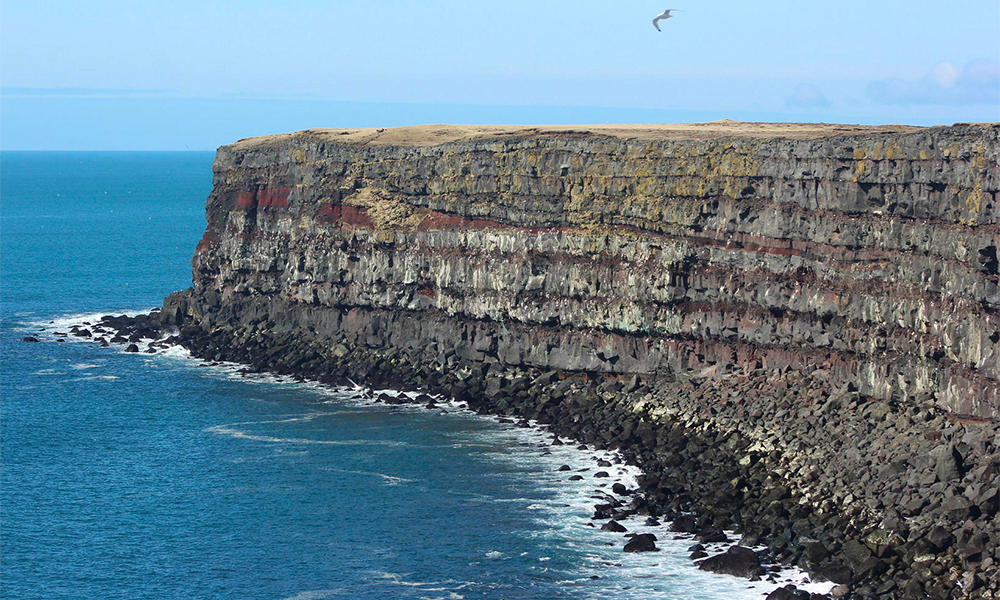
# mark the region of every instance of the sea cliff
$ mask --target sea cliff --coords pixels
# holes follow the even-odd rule
[[[448,394],[478,409],[548,423],[555,432],[622,451],[646,471],[643,493],[598,509],[598,518],[635,510],[674,519],[676,528],[708,535],[736,526],[748,543],[765,543],[774,556],[842,585],[838,593],[885,597],[1000,598],[1000,478],[1000,314],[998,245],[1000,124],[931,128],[721,123],[704,125],[506,128],[444,126],[382,130],[317,130],[245,140],[218,149],[206,212],[208,225],[193,258],[193,288],[168,297],[160,317],[196,355],[334,383],[356,380]]]

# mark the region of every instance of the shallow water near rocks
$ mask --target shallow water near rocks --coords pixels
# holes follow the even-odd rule
[[[658,533],[660,553],[624,554],[625,537],[589,526],[593,508],[618,480],[630,486],[636,471],[614,464],[610,478],[594,478],[597,457],[613,458],[572,444],[552,447],[544,431],[516,428],[445,404],[437,409],[375,404],[353,392],[261,376],[245,377],[232,365],[207,366],[178,350],[154,355],[126,353],[75,337],[59,343],[54,333],[104,314],[155,307],[168,292],[190,285],[189,258],[204,226],[202,203],[210,190],[211,153],[2,153],[2,301],[0,305],[2,506],[3,556],[0,595],[13,598],[242,598],[314,600],[348,598],[759,598],[776,585],[702,573],[693,568],[686,549],[693,541],[629,520],[629,531]],[[18,341],[28,334],[40,336],[42,344]]]

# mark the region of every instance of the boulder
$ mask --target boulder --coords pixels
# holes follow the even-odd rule
[[[868,559],[872,557],[872,553],[869,548],[857,540],[851,539],[844,544],[843,551],[843,558],[852,571],[857,571]]]
[[[613,519],[601,526],[601,530],[619,533],[623,533],[628,530],[616,520]]]
[[[852,574],[848,566],[841,564],[830,564],[815,570],[811,573],[814,579],[818,581],[828,581],[837,584],[848,584],[851,582]]]
[[[949,548],[954,543],[955,539],[951,532],[939,525],[932,528],[927,534],[925,538],[928,543],[938,552],[942,552]]]
[[[697,530],[697,524],[694,516],[684,515],[673,520],[669,526],[669,530],[674,532],[691,533]]]
[[[632,539],[625,545],[624,550],[626,552],[642,552],[659,551],[655,544],[656,537],[651,534],[639,534],[632,537]]]
[[[796,588],[792,585],[782,587],[778,588],[766,596],[765,600],[800,600],[801,597],[796,593]]]
[[[697,563],[700,569],[711,572],[749,578],[762,575],[765,573],[758,556],[753,550],[740,546],[732,546],[724,553],[708,558]]]
[[[728,537],[723,532],[717,531],[705,531],[696,535],[696,538],[703,543],[724,543],[730,541]]]
[[[829,553],[823,544],[817,541],[810,541],[802,544],[805,558],[809,564],[815,566],[820,564],[829,558]]]
[[[961,457],[952,445],[946,446],[938,446],[931,451],[931,455],[935,462],[935,472],[939,481],[943,482],[947,482],[961,478]]]

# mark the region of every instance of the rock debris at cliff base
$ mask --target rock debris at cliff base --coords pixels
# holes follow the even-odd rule
[[[487,129],[438,127],[406,132],[317,131],[244,141],[218,150],[206,232],[195,253],[193,289],[168,298],[161,317],[196,355],[327,381],[357,380],[444,392],[486,410],[549,422],[558,433],[624,450],[644,469],[651,510],[671,518],[692,513],[701,532],[735,526],[785,561],[846,586],[837,592],[858,597],[996,598],[1000,540],[997,511],[1000,387],[997,194],[1000,126],[992,124],[923,129],[710,125],[704,127]]]

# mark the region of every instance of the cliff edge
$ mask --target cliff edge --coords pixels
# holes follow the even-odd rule
[[[622,449],[646,470],[647,505],[632,508],[675,517],[695,511],[698,531],[736,526],[780,557],[860,593],[890,597],[997,597],[1000,383],[1000,261],[998,255],[1000,124],[972,124],[930,128],[717,123],[691,125],[524,127],[433,126],[379,130],[317,130],[245,140],[219,149],[214,165],[214,187],[206,206],[208,226],[193,259],[193,289],[169,297],[162,313],[196,354],[336,383],[354,378],[446,393],[486,410],[539,420],[585,441]]]

